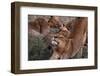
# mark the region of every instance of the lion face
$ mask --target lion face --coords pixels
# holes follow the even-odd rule
[[[64,45],[65,39],[66,38],[62,35],[58,33],[58,35],[57,33],[54,37],[53,35],[52,42],[51,40],[52,45],[59,47],[63,45]]]
[[[60,29],[60,31],[56,33],[52,34],[51,43],[53,46],[53,47],[60,48],[64,48],[66,44],[66,40],[68,39],[70,33],[69,32],[66,28],[62,28],[64,29]],[[65,29],[66,29],[66,30],[65,31]]]

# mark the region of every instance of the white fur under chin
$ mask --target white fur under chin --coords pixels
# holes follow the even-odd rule
[[[57,42],[56,41],[52,41],[52,45],[57,45]]]

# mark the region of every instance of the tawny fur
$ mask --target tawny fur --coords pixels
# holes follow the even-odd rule
[[[37,18],[36,20],[28,23],[28,31],[30,34],[31,32],[33,36],[37,36],[41,34],[44,36],[47,34],[48,34],[50,28],[47,21],[43,18]]]
[[[54,39],[59,42],[58,46],[53,50],[55,50],[53,55],[52,55],[51,59],[55,59],[59,58],[60,59],[64,59],[71,58],[77,54],[82,46],[85,44],[87,31],[87,18],[77,18],[74,22],[72,27],[74,28],[72,30],[69,34],[69,36],[68,33],[70,31],[65,31],[64,33],[62,29],[61,32],[60,32],[57,34],[55,35],[58,36]],[[58,37],[61,35],[63,36],[62,39]],[[64,29],[66,28],[64,27],[63,27]],[[67,37],[66,34],[68,35]],[[58,57],[55,57],[56,56]]]
[[[45,19],[41,18],[39,18],[32,22],[27,23],[29,24],[28,30],[29,34],[32,34],[34,36],[38,36],[42,34],[46,39],[47,36],[49,40],[48,41],[50,40],[52,43],[52,37],[56,37],[55,36],[57,37],[53,39],[56,39],[54,40],[58,42],[58,46],[57,44],[56,48],[53,48],[54,51],[52,52],[54,52],[51,58],[52,59],[64,59],[71,58],[76,55],[77,52],[79,52],[79,50],[84,44],[86,40],[87,32],[87,18],[83,17],[85,18],[81,17],[83,18],[77,18],[70,23],[68,25],[72,28],[69,28],[67,29],[57,16],[53,16],[49,19],[48,23]],[[51,34],[50,32],[50,28],[52,27],[56,27],[60,29],[60,32],[59,32],[55,34]]]

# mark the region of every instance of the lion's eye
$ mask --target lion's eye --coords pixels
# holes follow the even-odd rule
[[[61,35],[59,38],[63,38]]]
[[[61,37],[59,38],[64,38],[62,37]]]

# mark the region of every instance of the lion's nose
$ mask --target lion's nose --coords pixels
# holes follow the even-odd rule
[[[57,38],[57,36],[54,36],[53,35],[52,40],[56,40],[54,39]]]
[[[56,43],[59,44],[59,42]]]

